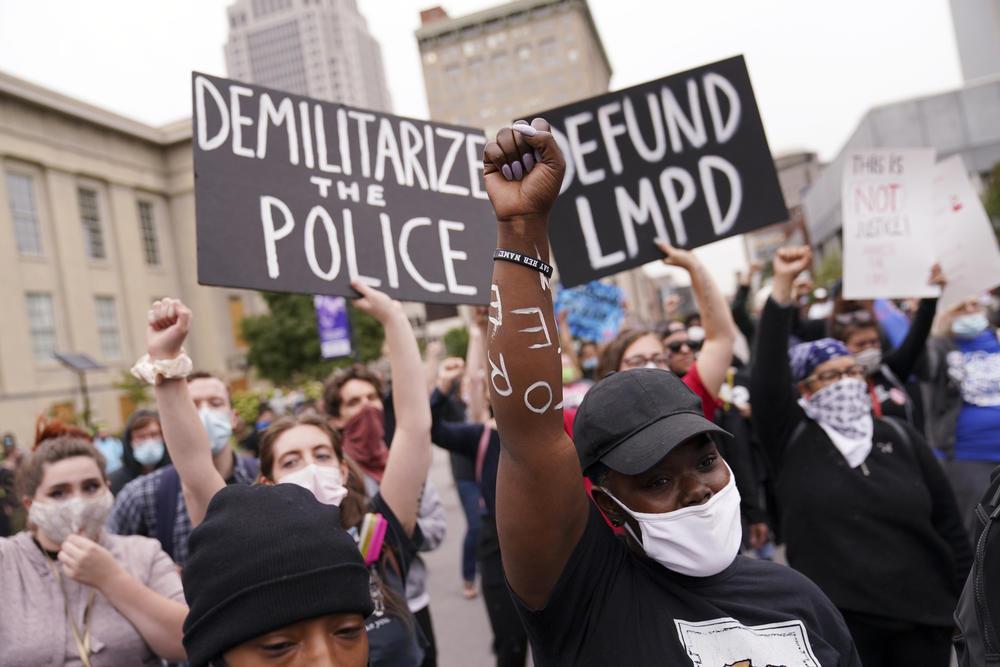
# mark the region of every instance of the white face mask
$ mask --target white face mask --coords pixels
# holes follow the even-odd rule
[[[91,539],[96,540],[113,506],[113,496],[106,488],[101,495],[89,498],[78,496],[62,501],[33,501],[28,512],[28,521],[39,528],[54,543],[61,545],[69,535],[79,533]]]
[[[668,569],[688,576],[705,577],[719,573],[733,562],[738,553],[742,538],[742,528],[740,510],[740,497],[732,472],[728,467],[729,480],[726,486],[705,503],[668,512],[651,514],[632,511],[606,489],[598,487],[618,504],[640,525],[641,537],[637,536],[627,522],[626,529],[633,538],[641,544],[646,554]]]
[[[213,456],[217,455],[225,449],[232,434],[232,426],[230,416],[227,412],[211,409],[206,406],[199,410],[199,415],[207,433],[211,444],[211,451]]]
[[[133,443],[132,450],[133,457],[140,465],[147,466],[152,466],[159,462],[163,457],[165,446],[162,439],[153,439],[137,443]]]
[[[318,501],[324,504],[339,506],[348,493],[348,489],[344,486],[340,466],[321,466],[313,463],[282,477],[279,483],[290,483],[298,485],[312,492]]]
[[[881,349],[877,347],[869,347],[854,355],[855,360],[864,370],[866,376],[874,373],[880,368],[882,361]]]

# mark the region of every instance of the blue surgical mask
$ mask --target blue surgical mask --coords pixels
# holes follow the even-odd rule
[[[259,420],[255,422],[255,429],[259,432],[264,430],[272,423],[271,420]]]
[[[157,464],[163,457],[165,446],[162,439],[151,439],[137,443],[133,443],[132,448],[133,457],[140,465],[147,466],[151,466]]]
[[[231,420],[228,412],[211,409],[204,406],[199,412],[202,423],[208,435],[211,446],[211,450],[213,457],[224,450],[227,446],[232,433],[232,429]]]
[[[952,324],[952,333],[957,337],[964,339],[974,339],[990,325],[984,313],[979,312],[962,316],[955,319]]]

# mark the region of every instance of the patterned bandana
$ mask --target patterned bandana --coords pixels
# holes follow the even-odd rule
[[[793,381],[797,383],[805,378],[810,376],[818,365],[828,360],[850,355],[845,345],[841,341],[831,338],[823,338],[813,341],[799,344],[793,347],[789,352],[790,367]]]
[[[871,401],[867,385],[862,379],[844,378],[819,390],[807,398],[800,399],[799,403],[808,417],[817,422],[824,430],[852,468],[857,467],[866,459],[872,447],[873,421],[871,414]]]

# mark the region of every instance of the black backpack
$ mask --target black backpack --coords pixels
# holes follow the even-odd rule
[[[990,485],[976,509],[976,515],[982,526],[977,538],[973,565],[955,611],[955,621],[959,632],[954,641],[960,667],[980,667],[1000,664],[1000,465],[992,472]]]

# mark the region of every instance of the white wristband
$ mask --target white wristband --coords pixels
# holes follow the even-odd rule
[[[148,353],[140,358],[131,369],[132,375],[141,380],[154,385],[165,379],[171,379],[184,378],[192,372],[193,362],[182,348],[180,355],[172,359],[164,359],[152,360]]]

